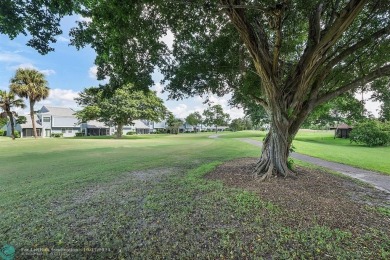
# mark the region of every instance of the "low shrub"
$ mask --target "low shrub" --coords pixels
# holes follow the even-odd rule
[[[136,133],[134,132],[127,132],[126,135],[134,135]]]
[[[0,128],[0,136],[5,136],[6,135],[6,131],[5,130],[1,130]]]
[[[387,132],[382,130],[381,127],[381,123],[377,121],[373,120],[367,120],[367,121],[360,123],[354,127],[350,134],[350,138],[351,142],[354,142],[364,144],[370,146],[382,146],[388,144],[390,141],[390,136]]]
[[[14,133],[14,137],[16,138],[20,138],[21,136],[19,131],[15,130]]]
[[[58,138],[63,137],[63,133],[52,133],[51,136],[52,137]]]
[[[80,132],[78,132],[74,135],[77,137],[81,137],[84,136],[84,133]]]

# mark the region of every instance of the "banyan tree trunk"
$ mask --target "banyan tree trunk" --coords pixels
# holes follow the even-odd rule
[[[267,135],[263,143],[261,156],[254,170],[254,174],[261,180],[267,179],[273,176],[280,176],[284,177],[291,176],[295,176],[295,174],[288,166],[288,160],[291,144],[294,136],[289,131],[289,123],[273,122]]]

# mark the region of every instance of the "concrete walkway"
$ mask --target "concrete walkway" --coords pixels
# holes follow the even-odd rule
[[[290,157],[313,164],[326,168],[330,169],[330,170],[339,172],[343,174],[363,181],[372,185],[378,189],[386,192],[390,195],[390,176],[381,174],[374,172],[342,164],[333,162],[326,161],[321,159],[301,154],[293,152]],[[263,142],[255,140],[246,138],[237,138],[241,141],[254,145],[261,147]]]

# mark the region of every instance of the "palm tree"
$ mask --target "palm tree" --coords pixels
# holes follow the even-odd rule
[[[11,83],[10,87],[11,91],[15,93],[20,96],[28,99],[30,104],[30,114],[32,122],[34,137],[37,138],[36,123],[35,124],[34,107],[35,103],[40,101],[48,97],[49,93],[48,83],[47,82],[44,75],[40,72],[34,69],[23,69],[19,68],[16,72],[15,76],[11,79]]]
[[[16,98],[15,94],[11,92],[3,91],[0,90],[0,107],[3,111],[0,115],[2,117],[6,117],[8,116],[10,121],[11,127],[11,136],[14,141],[15,137],[14,129],[15,125],[14,118],[18,114],[14,111],[11,110],[16,107],[25,108],[25,105],[22,99]]]

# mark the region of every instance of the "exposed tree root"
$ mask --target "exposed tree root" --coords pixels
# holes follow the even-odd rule
[[[260,159],[258,163],[257,163],[253,172],[254,175],[257,181],[264,181],[269,179],[273,177],[285,177],[283,178],[289,177],[296,178],[297,173],[293,171],[288,168],[286,163],[278,163],[279,167],[275,167],[275,164],[269,159]]]

